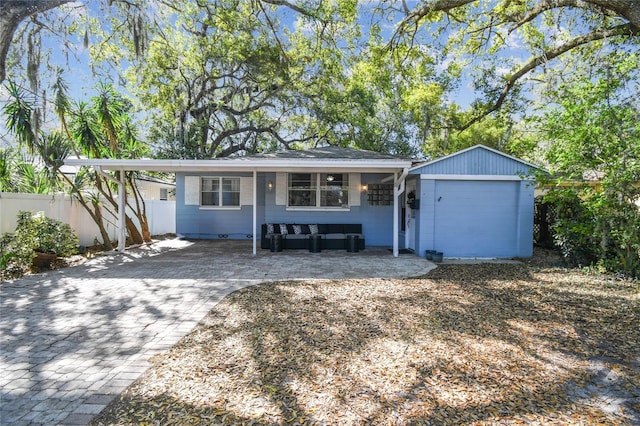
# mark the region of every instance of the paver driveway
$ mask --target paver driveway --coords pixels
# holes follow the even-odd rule
[[[166,350],[192,329],[216,303],[229,293],[249,285],[278,280],[388,277],[393,278],[422,275],[434,267],[432,263],[413,255],[402,255],[395,259],[385,249],[368,249],[357,254],[334,251],[314,254],[303,251],[287,251],[277,254],[262,249],[254,258],[249,242],[165,240],[146,247],[97,258],[82,265],[30,276],[0,285],[0,424],[85,424],[150,366],[147,361],[152,355]]]

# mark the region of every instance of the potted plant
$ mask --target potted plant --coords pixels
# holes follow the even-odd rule
[[[15,234],[15,238],[20,241],[23,246],[28,247],[33,251],[33,265],[42,268],[47,268],[59,257],[66,257],[71,255],[77,253],[79,240],[76,234],[69,225],[57,220],[47,217],[40,213],[34,214],[22,211],[18,215],[18,222]]]

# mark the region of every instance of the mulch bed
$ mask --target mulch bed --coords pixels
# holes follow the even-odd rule
[[[151,359],[154,366],[93,420],[94,425],[109,424],[293,424],[344,425],[377,424],[640,424],[640,286],[639,282],[552,266],[538,258],[523,264],[443,265],[422,278],[396,280],[385,279],[272,283],[234,292],[212,310],[201,324],[170,350]]]

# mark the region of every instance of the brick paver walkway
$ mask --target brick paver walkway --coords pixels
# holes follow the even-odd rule
[[[0,425],[56,424],[71,425],[87,423],[150,366],[147,361],[152,355],[167,350],[196,325],[216,303],[229,293],[247,286],[274,280],[339,278],[400,277],[422,275],[434,267],[432,263],[413,255],[403,255],[394,259],[387,250],[371,249],[352,254],[336,251],[313,254],[302,251],[274,253],[262,249],[254,258],[249,242],[217,241],[200,241],[196,243],[177,240],[166,240],[150,246],[97,258],[82,265],[30,276],[0,285]]]

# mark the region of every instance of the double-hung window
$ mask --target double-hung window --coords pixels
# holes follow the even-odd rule
[[[335,208],[349,208],[349,193],[348,174],[334,173],[290,173],[288,176],[288,207]]]
[[[240,207],[240,177],[203,177],[201,181],[201,206],[226,207]]]

